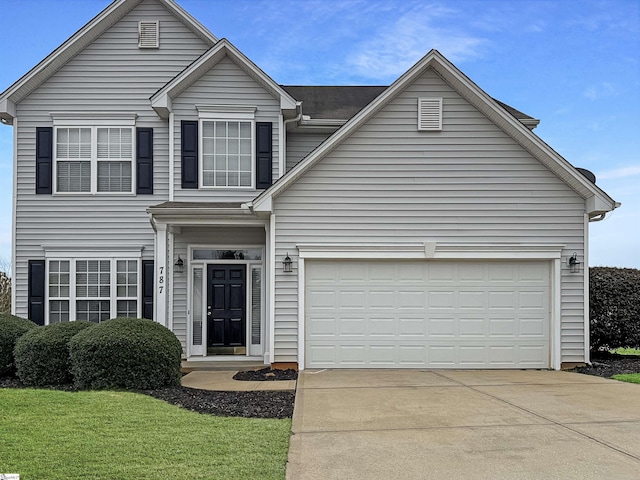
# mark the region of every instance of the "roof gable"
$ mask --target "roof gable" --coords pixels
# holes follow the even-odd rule
[[[172,109],[171,101],[188,87],[210,70],[224,58],[229,58],[259,84],[275,97],[280,99],[280,108],[295,111],[297,104],[296,100],[284,89],[279,85],[236,48],[231,42],[223,38],[159,90],[150,98],[152,106],[161,118],[166,118]]]
[[[568,162],[531,131],[500,103],[488,95],[436,50],[432,50],[419,61],[376,98],[347,122],[334,134],[326,140],[273,185],[256,198],[250,205],[256,212],[270,212],[275,198],[336,147],[363,125],[429,68],[433,69],[441,78],[471,104],[580,195],[587,200],[587,209],[590,214],[597,215],[614,209],[617,205],[605,192],[589,181]]]
[[[0,96],[0,119],[5,123],[11,124],[15,115],[15,105],[37,88],[55,73],[72,58],[80,52],[142,2],[144,0],[115,0],[62,44],[7,89]],[[165,8],[185,24],[207,44],[213,45],[217,42],[217,38],[189,14],[172,0],[153,0]]]

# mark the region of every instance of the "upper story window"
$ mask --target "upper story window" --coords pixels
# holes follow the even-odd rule
[[[66,114],[51,114],[54,118],[54,179],[55,193],[134,193],[134,169],[133,165],[135,148],[134,141],[134,116],[130,115],[116,123],[115,119],[104,118],[99,122],[86,118],[80,113],[77,118]]]
[[[208,187],[251,187],[253,178],[252,163],[252,122],[242,121],[225,121],[219,120],[213,121],[203,120],[202,125],[202,185]]]
[[[200,150],[201,154],[200,183],[201,187],[226,188],[255,188],[255,167],[254,156],[255,134],[255,107],[205,106],[198,106],[200,121]]]

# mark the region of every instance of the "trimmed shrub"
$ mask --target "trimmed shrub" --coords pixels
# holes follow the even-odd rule
[[[601,267],[594,267],[589,270],[590,280],[590,327],[591,349],[595,351],[620,347],[629,348],[640,348],[640,269]]]
[[[168,329],[152,320],[131,318],[115,318],[96,325],[77,334],[70,342],[71,371],[74,377],[74,384],[77,388],[90,389],[124,388],[129,389],[152,389],[167,386],[179,386],[181,378],[181,359],[182,347],[176,336]]]
[[[17,376],[24,385],[37,387],[44,386],[59,386],[72,383],[73,379],[70,369],[69,344],[71,338],[81,331],[96,324],[86,321],[76,321],[53,324],[30,330],[17,341],[14,352]]]
[[[17,340],[29,330],[38,327],[35,323],[23,318],[8,314],[0,314],[0,376],[11,375],[15,374],[15,366],[13,352]]]

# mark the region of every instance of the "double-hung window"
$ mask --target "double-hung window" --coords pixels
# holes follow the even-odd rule
[[[255,134],[255,107],[205,106],[198,106],[200,122],[200,150],[201,154],[200,185],[204,187],[223,188],[255,188],[254,138]]]
[[[90,194],[119,193],[133,193],[134,183],[134,115],[123,118],[106,118],[98,122],[88,118],[74,117],[69,114],[51,114],[54,118],[54,184],[56,193],[86,193]]]
[[[139,259],[74,259],[54,260],[48,261],[48,316],[50,324],[75,320],[84,320],[99,322],[116,317],[140,317]]]

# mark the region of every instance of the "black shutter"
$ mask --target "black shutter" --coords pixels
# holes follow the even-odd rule
[[[181,123],[181,153],[182,157],[181,168],[181,174],[182,188],[187,189],[198,189],[198,121],[182,121]]]
[[[39,325],[44,325],[44,319],[45,313],[44,304],[45,282],[45,260],[30,260],[28,263],[28,318],[35,323]]]
[[[53,127],[36,127],[36,177],[35,181],[36,187],[36,194],[52,194],[52,177]]]
[[[136,128],[136,193],[138,194],[153,194],[153,128]]]
[[[142,260],[142,318],[153,319],[153,306],[154,298],[153,300],[154,286],[154,260]]]
[[[268,122],[256,122],[256,188],[261,189],[268,188],[272,183],[272,124]]]

